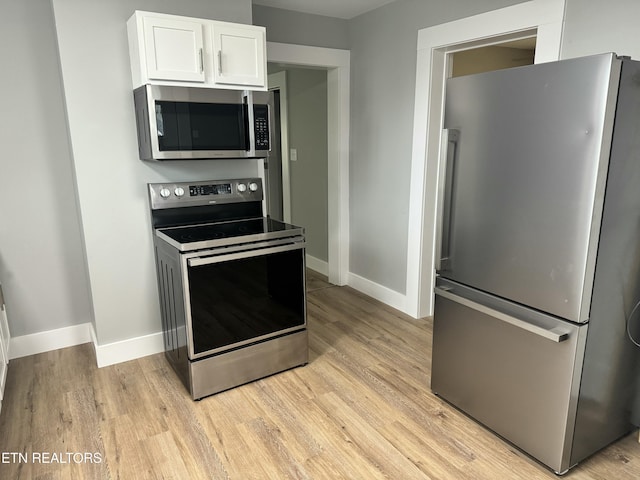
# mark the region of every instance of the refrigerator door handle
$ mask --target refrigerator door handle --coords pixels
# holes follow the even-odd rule
[[[435,294],[442,297],[487,315],[534,334],[558,343],[565,341],[569,338],[569,333],[559,328],[547,329],[530,323],[499,311],[460,296],[454,294],[451,287],[435,287]]]
[[[460,135],[460,131],[456,129],[447,129],[444,134],[446,141],[446,153],[442,168],[443,175],[439,183],[436,244],[436,270],[440,271],[449,269],[449,257],[451,226],[451,212],[453,200],[454,182],[454,169],[458,153],[458,147]]]

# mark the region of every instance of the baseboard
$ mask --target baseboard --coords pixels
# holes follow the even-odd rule
[[[328,276],[329,269],[328,262],[319,259],[308,254],[306,254],[306,267],[307,267],[323,275]]]
[[[162,332],[155,333],[111,343],[99,345],[91,322],[63,328],[10,338],[10,359],[18,358],[77,345],[89,342],[93,343],[98,367],[103,367],[162,352],[164,348]],[[406,295],[397,292],[355,274],[348,273],[348,285],[357,290],[396,309],[406,313]],[[307,267],[326,275],[327,263],[312,257],[307,256]]]
[[[10,359],[16,359],[22,357],[46,352],[91,342],[93,343],[98,367],[102,367],[131,360],[164,351],[164,346],[161,332],[107,344],[99,345],[96,338],[95,331],[91,322],[53,330],[10,338]]]
[[[20,336],[14,336],[10,338],[9,358],[13,359],[68,347],[86,343],[91,341],[91,332],[92,328],[91,323],[86,323],[62,328]]]
[[[164,351],[163,336],[161,332],[133,338],[107,344],[99,345],[93,327],[91,329],[91,336],[93,343],[98,367],[101,368],[107,366],[132,360]]]
[[[407,302],[406,295],[395,291],[352,273],[348,273],[348,285],[353,288],[369,296],[405,313],[408,313],[406,308]]]

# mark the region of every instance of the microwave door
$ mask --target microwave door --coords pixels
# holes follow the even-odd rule
[[[142,160],[210,159],[225,158],[257,158],[266,156],[270,147],[270,117],[272,109],[267,105],[270,95],[265,91],[267,103],[262,103],[265,99],[260,95],[260,105],[254,105],[252,92],[199,88],[146,85],[134,91],[138,135],[139,155]]]
[[[247,106],[243,104],[211,104],[189,103],[189,119],[192,149],[203,151],[249,151],[248,136],[248,123]]]
[[[191,130],[188,112],[188,104],[181,102],[175,102],[159,101],[155,103],[155,111],[156,131],[159,151],[172,151],[191,150],[192,147],[190,129]]]
[[[247,107],[242,104],[216,104],[208,103],[156,101],[156,117],[158,148],[160,152],[201,152],[207,156],[212,152],[243,152],[249,150]]]

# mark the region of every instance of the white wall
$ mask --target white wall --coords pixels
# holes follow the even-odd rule
[[[26,1],[0,0],[0,58],[2,62],[0,85],[2,104],[0,118],[0,141],[3,150],[0,159],[0,277],[5,296],[12,337],[16,337],[91,322],[91,305],[83,252],[70,153],[51,4],[50,0],[30,0]]]
[[[179,2],[156,0],[52,0],[57,36],[79,203],[95,319],[95,331],[98,345],[110,344],[118,341],[156,333],[161,330],[146,188],[146,183],[167,180],[203,180],[258,174],[257,162],[253,160],[146,163],[138,160],[130,71],[125,23],[135,9],[247,23],[251,22],[250,0],[190,0]]]
[[[561,54],[562,59],[611,52],[621,55],[631,56],[635,60],[640,60],[640,42],[639,38],[640,20],[640,2],[636,0],[609,0],[605,2],[598,0],[567,0],[566,17]]]
[[[350,175],[350,207],[351,229],[350,269],[352,273],[400,293],[406,293],[408,217],[416,62],[417,33],[419,29],[522,2],[517,0],[486,0],[471,2],[426,2],[419,0],[399,0],[351,20],[349,24],[352,67],[352,105]]]
[[[253,5],[253,24],[267,27],[267,41],[274,42],[307,45],[330,48],[343,49],[349,49],[348,28],[348,21],[342,19],[298,12],[258,5]]]

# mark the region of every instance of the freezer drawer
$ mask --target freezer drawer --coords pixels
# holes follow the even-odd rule
[[[573,324],[550,317],[464,287],[448,285],[436,288],[431,388],[437,394],[558,473],[567,471],[572,441],[582,356],[588,325]]]

